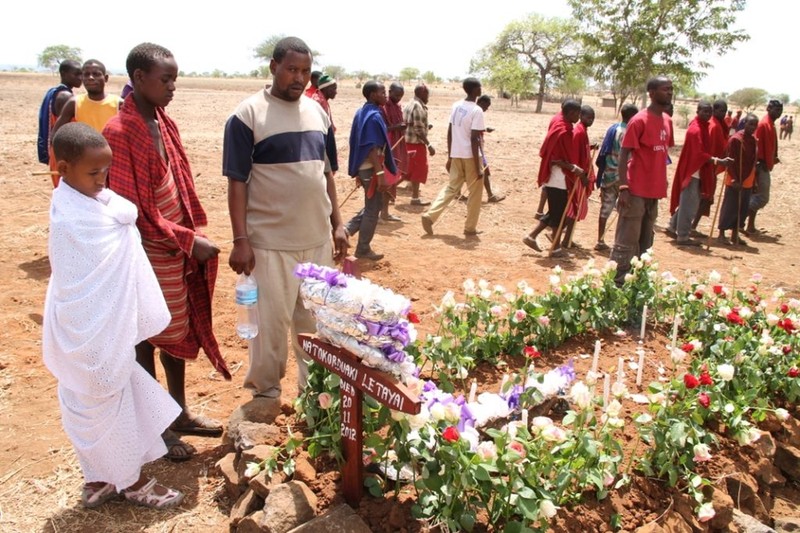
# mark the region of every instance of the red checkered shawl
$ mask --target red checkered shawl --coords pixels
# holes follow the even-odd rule
[[[156,108],[156,117],[178,191],[186,225],[178,225],[163,218],[156,205],[155,188],[166,173],[166,163],[158,153],[144,119],[141,115],[131,93],[119,113],[108,122],[103,132],[113,152],[113,158],[108,177],[108,187],[138,206],[137,226],[143,239],[173,245],[185,258],[185,280],[188,292],[191,328],[185,339],[181,343],[157,346],[176,357],[183,359],[195,359],[202,347],[215,369],[227,379],[231,379],[213,332],[211,306],[218,265],[216,257],[201,265],[190,256],[197,228],[207,225],[207,218],[196,193],[190,166],[183,147],[177,126],[162,108]]]

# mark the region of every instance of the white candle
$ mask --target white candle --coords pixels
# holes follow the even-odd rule
[[[477,389],[477,380],[473,379],[472,383],[471,383],[468,402],[471,403],[475,402],[475,400]]]
[[[603,403],[604,405],[608,405],[609,401],[610,390],[611,384],[611,378],[610,374],[606,373],[604,377]]]
[[[592,372],[596,373],[598,369],[599,357],[600,352],[601,348],[601,344],[600,340],[596,340],[595,345],[592,365],[591,370]]]
[[[678,330],[680,323],[680,316],[676,315],[673,322],[673,326],[671,344],[672,348],[676,348]]]
[[[644,340],[646,328],[646,321],[647,319],[648,307],[646,303],[643,307],[641,321],[640,338]]]
[[[639,358],[638,367],[636,381],[636,386],[641,386],[642,382],[643,375],[643,371],[645,359],[645,352],[642,348],[638,350]]]
[[[529,414],[527,409],[523,409],[521,415],[522,423],[523,425],[527,430],[528,426],[528,418]]]
[[[619,356],[618,361],[618,368],[617,381],[619,382],[623,382],[624,380],[624,358]]]

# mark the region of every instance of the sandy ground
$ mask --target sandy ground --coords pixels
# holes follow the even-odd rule
[[[223,452],[218,439],[189,439],[199,450],[198,458],[178,466],[159,461],[147,470],[188,493],[187,501],[178,509],[161,514],[114,503],[94,512],[85,512],[78,501],[82,480],[72,449],[61,427],[55,381],[41,363],[41,326],[43,301],[49,274],[47,253],[48,211],[51,187],[49,176],[32,174],[45,169],[36,159],[36,117],[43,93],[57,80],[46,75],[0,73],[0,187],[0,212],[4,213],[0,243],[0,438],[0,528],[7,531],[227,531],[226,513],[229,503],[221,498],[220,481],[213,475],[213,465]],[[568,272],[579,269],[590,256],[603,262],[604,256],[590,251],[596,237],[597,197],[592,197],[588,219],[577,227],[575,241],[583,246],[572,259],[551,260],[526,248],[520,240],[531,227],[539,193],[535,186],[539,147],[555,104],[547,105],[545,114],[533,114],[531,103],[511,109],[507,101],[496,100],[485,121],[497,130],[485,137],[495,190],[509,195],[503,203],[483,204],[478,237],[466,239],[462,234],[466,205],[456,202],[448,209],[430,237],[424,235],[419,217],[424,208],[409,206],[409,191],[400,189],[393,211],[403,222],[380,225],[373,246],[387,257],[379,263],[361,262],[364,275],[411,298],[422,319],[421,331],[433,329],[432,307],[448,289],[458,290],[465,277],[482,278],[509,286],[522,279],[544,289],[548,271],[558,263]],[[179,125],[195,174],[199,195],[209,215],[208,235],[222,247],[222,263],[215,296],[215,332],[234,375],[231,383],[222,380],[203,357],[188,368],[187,396],[193,410],[222,419],[250,396],[240,388],[247,359],[246,345],[235,336],[233,294],[235,275],[226,265],[231,239],[226,200],[226,181],[221,175],[222,130],[224,122],[240,100],[262,87],[260,80],[216,80],[182,79],[169,112]],[[798,204],[792,200],[800,168],[797,139],[780,145],[781,164],[773,171],[773,199],[758,220],[768,233],[743,250],[712,246],[711,251],[678,249],[660,232],[654,250],[663,270],[727,271],[735,265],[745,274],[761,272],[769,286],[781,286],[794,293],[800,292],[795,267],[800,257],[798,245],[792,238],[800,223]],[[430,108],[431,138],[439,153],[432,159],[429,183],[423,187],[423,197],[431,200],[446,182],[445,161],[447,120],[451,104],[464,95],[459,87],[432,86]],[[363,100],[352,82],[343,82],[332,105],[342,165],[345,170],[351,117]],[[612,110],[600,109],[597,99],[587,98],[588,103],[597,103],[597,120],[589,135],[597,142],[614,119]],[[357,211],[363,198],[358,190],[342,208],[346,219]],[[339,175],[338,190],[342,199],[354,188],[352,179]],[[295,398],[294,371],[285,380],[284,400]],[[125,80],[112,77],[109,92],[118,92]],[[660,226],[667,224],[667,204],[662,201]],[[707,233],[711,220],[704,219],[699,229]],[[680,146],[685,130],[676,129],[676,140]]]

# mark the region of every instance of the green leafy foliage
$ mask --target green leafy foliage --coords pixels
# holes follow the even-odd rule
[[[38,56],[37,61],[39,66],[46,68],[54,72],[58,70],[60,63],[66,60],[73,60],[81,62],[82,49],[73,46],[63,45],[52,45],[45,48]]]

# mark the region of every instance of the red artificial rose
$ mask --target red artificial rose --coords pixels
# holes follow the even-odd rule
[[[784,345],[782,349],[784,355],[789,355],[792,351],[792,349],[790,345]]]
[[[734,310],[727,314],[726,319],[730,322],[737,325],[743,325],[744,321],[742,317],[738,314],[738,311]]]
[[[407,319],[409,322],[417,324],[421,322],[417,314],[413,312],[409,311],[407,314]]]
[[[714,294],[719,295],[723,293],[724,291],[724,287],[721,285],[715,285],[714,284],[713,289]]]
[[[681,350],[687,353],[693,352],[695,347],[693,343],[689,342],[682,344]]]
[[[713,384],[713,380],[709,373],[707,371],[702,373],[701,374],[699,380],[700,384],[709,386]]]
[[[453,426],[448,426],[443,432],[442,436],[446,442],[455,442],[459,440],[460,434],[457,428]]]
[[[785,318],[778,321],[777,325],[788,333],[790,334],[795,330],[795,326],[790,318]]]
[[[534,346],[526,345],[523,350],[523,354],[527,357],[533,359],[533,358],[537,358],[541,356],[541,354]]]
[[[707,409],[709,406],[711,401],[710,397],[707,393],[703,392],[698,395],[698,403],[703,407]]]
[[[694,376],[692,374],[686,373],[683,378],[685,386],[689,389],[693,389],[697,387],[700,383],[698,379]]]
[[[785,314],[786,313],[789,311],[789,307],[788,304],[784,303],[780,305],[780,311]]]
[[[700,299],[702,299],[704,295],[703,291],[701,290],[696,290],[694,294],[695,298]]]
[[[800,376],[800,370],[796,367],[791,367],[787,373],[788,376],[794,378]]]

